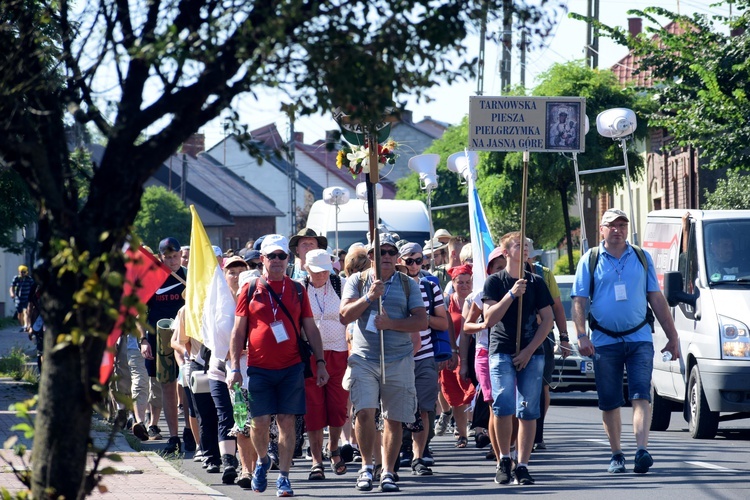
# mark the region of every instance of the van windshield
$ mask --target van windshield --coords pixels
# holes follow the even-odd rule
[[[338,234],[339,248],[343,249],[347,249],[355,242],[367,243],[366,238],[366,234],[360,231],[339,231]],[[400,238],[410,242],[415,242],[423,246],[425,241],[429,240],[430,236],[428,232],[414,231],[395,231],[399,234]],[[329,246],[334,247],[336,239],[335,232],[328,232],[326,236],[329,242]]]
[[[750,220],[723,220],[719,222],[707,223],[704,227],[704,251],[706,258],[706,267],[708,279],[712,283],[727,282],[750,281]]]

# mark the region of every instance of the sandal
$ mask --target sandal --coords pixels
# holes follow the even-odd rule
[[[460,436],[457,440],[455,446],[457,448],[466,448],[468,441],[466,437]]]
[[[330,452],[330,457],[331,465],[332,469],[336,475],[342,475],[346,474],[347,470],[347,466],[345,462],[341,457],[341,452],[340,448],[338,448]]]
[[[380,484],[380,491],[385,492],[396,492],[400,491],[400,490],[394,479],[393,474],[389,472],[382,473]]]
[[[361,491],[368,491],[372,490],[372,475],[370,471],[366,469],[360,470],[358,478],[356,484],[356,488]]]
[[[320,481],[325,479],[324,469],[323,464],[314,464],[311,469],[307,480],[314,481]]]

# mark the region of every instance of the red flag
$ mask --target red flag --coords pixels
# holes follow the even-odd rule
[[[169,267],[159,260],[150,252],[142,246],[136,251],[129,246],[125,252],[127,256],[125,278],[123,289],[123,297],[135,294],[141,302],[147,302],[164,282],[171,273]],[[114,347],[121,335],[125,316],[137,314],[134,308],[127,309],[121,303],[120,314],[113,329],[107,338],[107,348],[104,353],[100,369],[100,382],[103,386],[111,376],[114,366]]]

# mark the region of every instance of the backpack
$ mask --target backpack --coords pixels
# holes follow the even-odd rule
[[[655,318],[653,312],[647,302],[644,320],[636,326],[627,330],[620,332],[612,331],[602,327],[589,311],[588,317],[589,325],[591,330],[597,329],[609,336],[617,338],[625,336],[635,332],[644,326],[649,323],[652,333],[654,332],[654,324]],[[594,272],[600,255],[598,246],[591,249],[589,253],[590,293],[589,291],[590,302],[593,302],[595,287]],[[648,262],[644,252],[639,246],[630,244],[635,252],[644,270],[646,281],[646,288],[648,285]]]
[[[331,272],[329,276],[329,281],[337,296],[341,299],[341,278],[337,275]],[[310,284],[310,279],[308,275],[305,279],[305,287]]]

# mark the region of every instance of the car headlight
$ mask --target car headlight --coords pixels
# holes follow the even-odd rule
[[[748,326],[741,322],[728,317],[719,315],[719,322],[721,339],[722,355],[723,359],[743,359],[750,358],[750,338]]]

